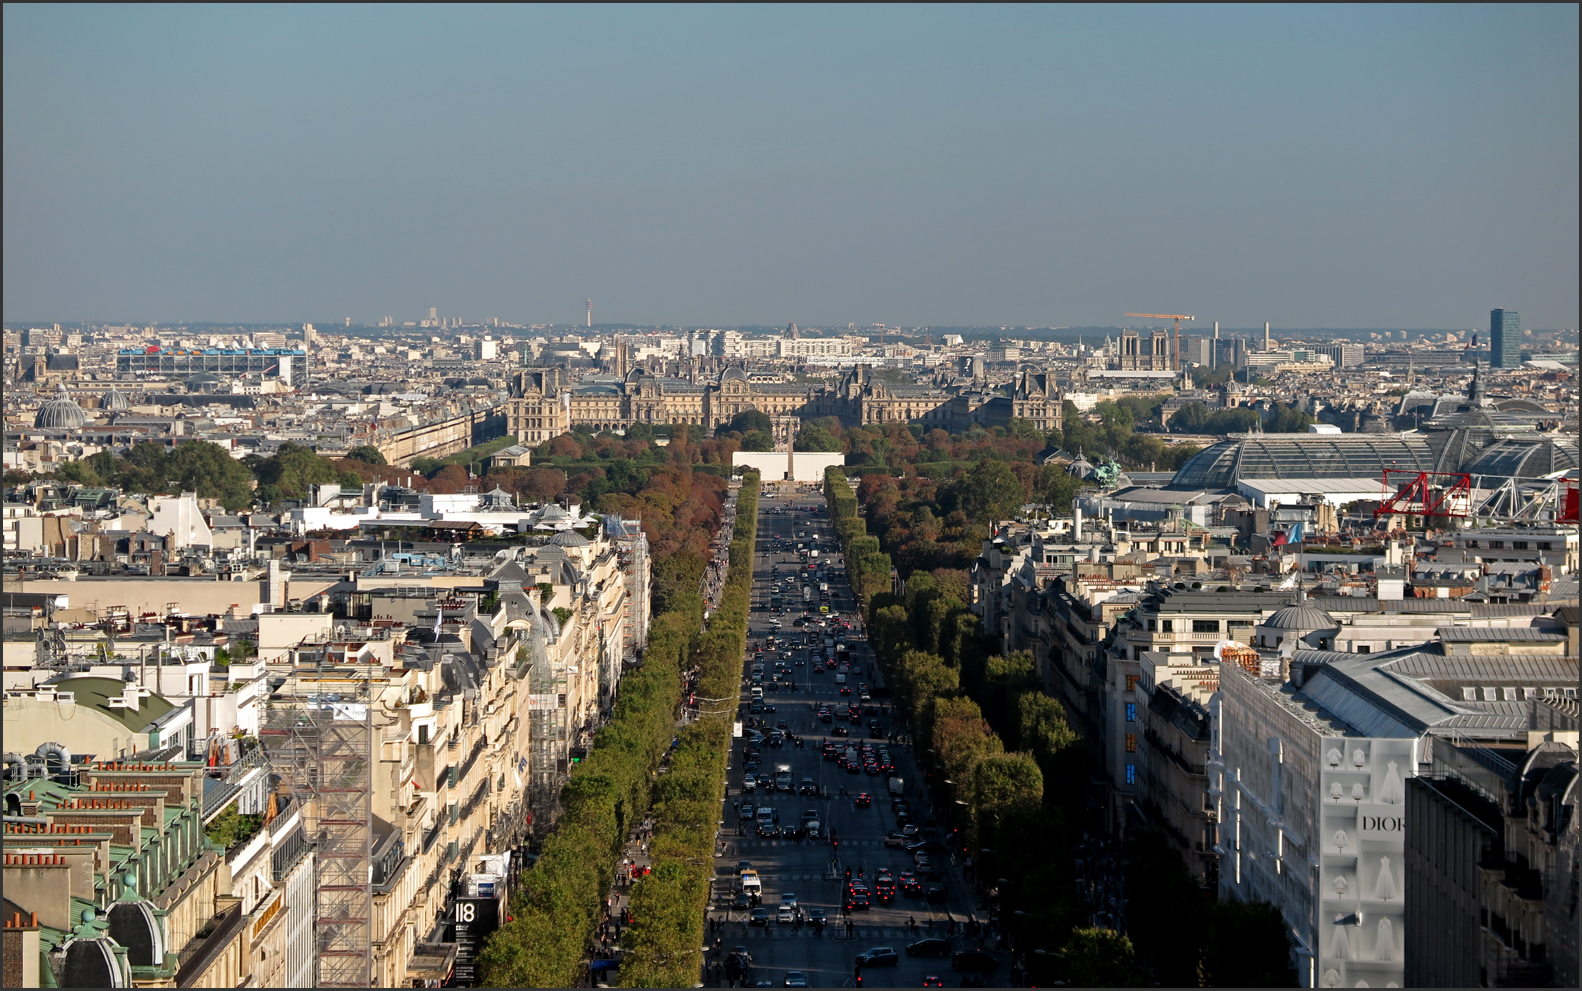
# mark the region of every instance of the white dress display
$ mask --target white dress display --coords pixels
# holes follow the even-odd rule
[[[1360,782],[1353,785],[1351,796],[1354,801],[1360,802],[1365,800],[1366,796],[1366,792],[1364,787]]]
[[[1380,793],[1379,802],[1386,804],[1404,804],[1404,783],[1396,762],[1388,762],[1387,770]]]
[[[1347,845],[1349,838],[1345,830],[1341,829],[1336,831],[1334,835],[1334,843],[1337,850],[1343,852]]]
[[[1323,987],[1340,987],[1340,977],[1337,970],[1331,969],[1325,972],[1323,979]]]
[[[1342,785],[1338,782],[1331,784],[1330,793],[1330,797],[1332,801],[1338,802],[1342,800],[1344,795]]]
[[[1388,918],[1381,918],[1378,924],[1375,946],[1375,960],[1381,962],[1393,962],[1394,956],[1393,922]]]
[[[1331,955],[1333,959],[1342,960],[1350,959],[1351,955],[1349,939],[1347,931],[1350,927],[1338,923],[1343,916],[1336,916],[1337,923],[1334,927],[1334,937],[1332,941]]]
[[[1326,754],[1328,766],[1332,768],[1338,768],[1341,763],[1342,755],[1338,748],[1333,748]]]
[[[1388,857],[1380,857],[1380,868],[1376,883],[1374,895],[1377,900],[1386,901],[1396,899],[1396,886]]]

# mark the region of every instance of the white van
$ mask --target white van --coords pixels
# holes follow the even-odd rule
[[[846,674],[842,673],[837,673],[835,677],[835,683],[838,685],[842,685],[846,684],[847,678]]]

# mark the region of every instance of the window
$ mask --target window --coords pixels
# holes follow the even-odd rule
[[[1151,619],[1147,621],[1147,630],[1154,633],[1157,629],[1156,621]]]
[[[1136,781],[1136,766],[1133,764],[1127,764],[1125,767],[1125,780],[1127,785],[1135,785]]]
[[[1371,653],[1371,645],[1357,645],[1355,649],[1355,653],[1362,654],[1367,654]]]
[[[1128,692],[1135,692],[1137,684],[1141,676],[1133,673],[1126,676],[1126,686],[1125,690]]]
[[[1518,550],[1525,550],[1529,549],[1528,541],[1513,541],[1512,548]]]
[[[1161,620],[1161,632],[1170,633],[1174,632],[1173,625],[1173,620]]]
[[[1491,540],[1488,546],[1492,549],[1504,549],[1504,540]]]
[[[1125,718],[1127,722],[1135,722],[1137,708],[1136,703],[1129,702],[1125,704]]]
[[[1135,734],[1125,734],[1125,748],[1127,753],[1136,753],[1136,738]]]
[[[1220,621],[1216,620],[1192,620],[1192,632],[1197,633],[1220,633]]]
[[[1552,543],[1547,541],[1541,541],[1536,544],[1537,549],[1542,550],[1552,550]]]
[[[1498,701],[1498,689],[1494,687],[1483,687],[1483,701]]]
[[[1472,687],[1462,687],[1462,700],[1472,702],[1477,701],[1477,689]]]

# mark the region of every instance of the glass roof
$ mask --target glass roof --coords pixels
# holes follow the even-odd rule
[[[1419,435],[1367,434],[1341,435],[1302,435],[1258,436],[1226,441],[1210,446],[1187,461],[1173,478],[1171,485],[1199,488],[1226,488],[1240,479],[1280,478],[1289,479],[1382,477],[1383,469],[1433,471],[1434,457],[1425,437]]]

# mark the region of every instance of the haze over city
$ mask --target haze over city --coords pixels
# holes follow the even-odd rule
[[[658,325],[820,324],[1109,326],[1130,310],[1191,312],[1241,327],[1474,327],[1492,305],[1521,308],[1530,327],[1577,326],[1577,14],[1574,6],[892,8],[7,7],[5,11],[4,315],[7,320],[204,321],[375,320],[441,311],[522,323],[580,322],[583,298],[595,297],[600,321]]]

